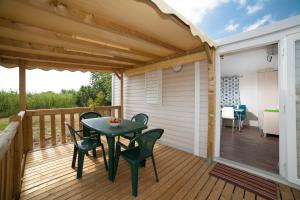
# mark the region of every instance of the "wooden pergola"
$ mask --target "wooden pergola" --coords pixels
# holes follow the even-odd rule
[[[82,71],[102,71],[114,73],[121,81],[121,105],[123,110],[123,75],[131,76],[176,65],[205,60],[209,61],[209,96],[208,153],[210,161],[213,154],[214,129],[215,115],[215,92],[214,43],[191,24],[163,2],[158,0],[100,0],[19,0],[1,0],[0,5],[0,64],[5,67],[19,67],[20,81],[20,110],[26,110],[26,69],[30,69]]]

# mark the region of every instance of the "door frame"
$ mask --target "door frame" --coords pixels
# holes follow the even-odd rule
[[[299,32],[287,36],[285,41],[286,51],[286,57],[285,61],[287,70],[287,77],[290,77],[287,81],[287,92],[288,102],[286,107],[287,113],[290,114],[286,116],[287,134],[288,132],[287,143],[289,148],[287,150],[287,179],[291,182],[300,185],[300,179],[297,174],[297,145],[296,136],[297,138],[296,131],[296,107],[295,76],[295,42],[300,40],[300,32]]]
[[[276,43],[278,44],[278,86],[280,118],[279,133],[279,175],[285,178],[286,174],[286,145],[285,124],[285,100],[284,91],[286,79],[286,70],[284,69],[283,60],[284,42],[281,38],[277,36],[267,36],[259,38],[252,40],[247,40],[227,45],[223,47],[219,47],[216,52],[216,120],[215,125],[216,123],[215,131],[216,131],[214,155],[216,159],[220,158],[221,134],[221,128],[220,103],[221,93],[220,95],[221,87],[221,60],[220,56],[225,54],[234,52],[238,52],[249,49],[265,46]]]

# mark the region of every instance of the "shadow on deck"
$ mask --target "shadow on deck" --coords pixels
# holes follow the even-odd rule
[[[122,158],[120,161],[116,181],[113,183],[108,180],[103,161],[101,152],[98,152],[98,158],[89,157],[85,157],[84,163],[83,176],[80,180],[76,180],[76,171],[71,168],[71,164],[73,149],[73,144],[64,145],[28,153],[26,163],[22,187],[21,199],[134,199],[131,195],[131,188],[130,169],[128,164]],[[146,168],[140,168],[139,173],[139,193],[137,199],[220,199],[264,199],[240,188],[208,174],[213,167],[208,165],[205,160],[188,153],[183,152],[166,146],[157,144],[155,150],[156,159],[160,181],[156,184],[151,162],[147,162]],[[283,185],[278,185],[278,199],[300,199],[300,192]]]

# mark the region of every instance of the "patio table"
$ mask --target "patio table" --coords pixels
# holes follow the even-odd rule
[[[103,118],[83,119],[81,122],[84,126],[91,130],[95,131],[96,133],[104,135],[107,137],[109,152],[108,172],[108,176],[109,180],[114,181],[115,169],[115,137],[118,136],[122,136],[126,134],[134,132],[139,133],[141,133],[142,130],[147,129],[147,126],[141,123],[135,122],[133,122],[129,120],[123,119],[119,127],[111,127],[108,123],[110,117],[101,117]]]

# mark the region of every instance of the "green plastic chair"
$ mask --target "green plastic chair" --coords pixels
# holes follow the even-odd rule
[[[79,120],[80,118],[80,122],[83,120],[81,119],[85,119],[98,118],[102,117],[100,113],[96,112],[86,112],[81,114]],[[101,143],[100,136],[100,135],[95,133],[95,131],[90,130],[85,127],[83,127],[83,136],[86,137],[90,137],[97,138]],[[93,155],[95,158],[96,154],[96,150],[94,149],[92,149]],[[88,156],[88,153],[87,154]]]
[[[106,170],[108,170],[107,162],[105,152],[104,147],[100,140],[96,139],[98,138],[84,137],[82,138],[78,132],[80,132],[73,129],[66,121],[65,124],[68,128],[72,139],[74,143],[74,149],[72,163],[72,168],[75,168],[75,164],[77,156],[78,153],[78,158],[77,175],[77,179],[81,178],[82,176],[82,172],[84,160],[84,156],[87,152],[100,146],[101,146],[103,155],[104,162]],[[76,136],[82,139],[82,140],[77,141],[77,140]]]
[[[115,164],[116,168],[115,172],[117,175],[117,171],[119,159],[120,155],[122,157],[130,164],[131,168],[132,195],[137,197],[138,191],[138,171],[140,163],[147,159],[147,158],[151,157],[155,174],[156,179],[157,183],[159,181],[154,157],[153,153],[153,149],[156,142],[162,135],[164,131],[163,129],[153,129],[139,135],[132,139],[130,143],[134,143],[136,141],[139,145],[136,147],[129,148],[123,151],[121,151],[121,146],[119,142],[117,142],[116,149],[116,157]]]
[[[149,117],[147,115],[143,113],[141,113],[134,115],[131,119],[131,121],[136,122],[143,123],[141,124],[147,125],[149,120]],[[129,140],[131,142],[131,141],[135,136],[136,138],[137,133],[129,133],[123,136],[121,136],[122,137]],[[134,147],[135,145],[135,143],[131,143],[131,145],[132,146],[127,146],[124,144],[120,142],[120,137],[119,138],[118,136],[118,140],[121,146],[125,149],[127,149],[129,147]]]

